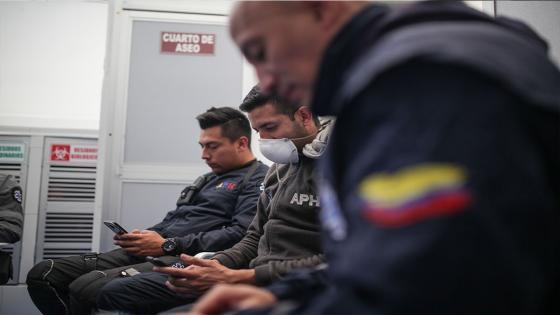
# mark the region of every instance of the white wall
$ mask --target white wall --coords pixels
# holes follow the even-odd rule
[[[471,6],[481,11],[484,11],[483,4],[484,1],[464,1],[466,4]]]
[[[503,1],[499,0],[496,4],[497,15],[502,15],[520,19],[529,24],[536,31],[547,40],[550,47],[550,57],[560,66],[560,1]]]
[[[106,2],[77,1],[0,1],[0,128],[8,126],[98,130],[106,36],[108,6]]]

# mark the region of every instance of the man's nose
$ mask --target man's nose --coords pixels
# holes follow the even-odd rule
[[[201,158],[204,160],[208,160],[210,159],[210,155],[208,153],[206,149],[203,149],[202,151]]]
[[[271,135],[269,133],[261,131],[260,133],[259,131],[259,138],[262,139],[272,139]]]

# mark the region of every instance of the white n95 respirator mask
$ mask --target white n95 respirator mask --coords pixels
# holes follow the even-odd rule
[[[282,139],[259,139],[259,144],[261,153],[268,159],[275,163],[284,164],[291,164],[298,163],[299,160],[298,151],[294,143],[290,139],[284,138]]]

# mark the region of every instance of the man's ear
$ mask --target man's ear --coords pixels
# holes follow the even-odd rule
[[[336,26],[338,20],[340,16],[341,5],[340,1],[306,1],[301,4],[305,6],[310,10],[315,18],[320,23],[323,30],[328,30]]]
[[[307,126],[311,124],[314,124],[313,116],[311,110],[308,106],[303,106],[299,108],[298,109],[295,114],[299,116],[304,126]]]
[[[237,148],[238,152],[242,152],[248,150],[249,150],[249,142],[248,137],[244,136],[242,136],[238,139],[237,140]]]

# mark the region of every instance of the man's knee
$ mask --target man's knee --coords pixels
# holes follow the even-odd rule
[[[44,282],[49,273],[51,272],[54,265],[54,261],[50,259],[41,262],[37,264],[28,272],[26,282],[28,286],[36,284],[38,282]]]
[[[68,310],[67,306],[68,302],[66,296],[55,289],[55,287],[60,288],[60,284],[49,277],[54,267],[54,260],[46,260],[37,264],[28,272],[26,281],[27,285],[27,289],[32,300],[39,310],[44,314],[67,314]]]
[[[104,285],[107,280],[107,275],[104,271],[94,270],[79,277],[75,280],[69,285],[69,294],[74,300],[87,303],[94,304],[97,295],[100,288]]]
[[[46,281],[61,290],[66,291],[69,284],[77,278],[87,272],[95,269],[95,260],[87,259],[93,254],[82,255],[70,256],[62,258],[45,260],[35,265],[27,274],[27,284]]]
[[[153,272],[147,272],[140,275],[131,277],[115,279],[106,284],[98,293],[96,304],[99,309],[108,310],[122,310],[137,313],[156,313],[184,303],[184,299],[176,295],[165,286],[165,282],[167,279],[167,275]]]

